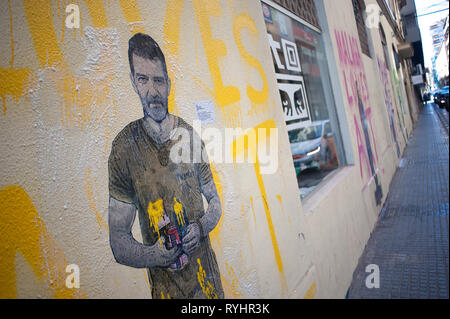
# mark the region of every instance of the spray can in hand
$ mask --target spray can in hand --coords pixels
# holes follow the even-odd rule
[[[182,246],[182,241],[178,231],[177,227],[173,225],[169,227],[167,231],[166,246],[167,249],[171,249],[177,246]],[[170,265],[170,269],[175,270],[180,270],[184,268],[184,267],[188,262],[188,256],[183,252],[178,258],[176,262]]]

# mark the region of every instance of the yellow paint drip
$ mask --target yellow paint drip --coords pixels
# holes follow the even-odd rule
[[[276,128],[274,120],[268,120],[247,131],[236,139],[231,146],[231,151],[233,155],[233,159],[236,160],[236,157],[243,151],[248,149],[248,156],[251,156],[254,167],[256,177],[262,198],[267,222],[277,265],[281,278],[281,282],[284,294],[287,287],[287,283],[283,271],[283,265],[272,220],[270,209],[268,203],[266,191],[260,169],[257,153],[257,145],[260,143],[265,143],[267,138],[270,134],[272,128]],[[256,143],[248,143],[248,138],[250,134],[256,135]],[[264,128],[265,135],[260,135],[261,130],[258,128]],[[244,145],[244,147],[238,147],[238,145]]]
[[[199,269],[197,273],[197,279],[200,285],[205,296],[209,299],[218,299],[218,297],[214,290],[214,288],[209,281],[205,281],[206,277],[206,275],[205,271],[202,266],[201,263],[200,259],[198,257],[197,261],[199,266]]]
[[[89,203],[90,207],[94,212],[96,216],[99,227],[99,231],[100,230],[102,225],[109,233],[109,231],[108,227],[106,223],[103,219],[96,206],[95,201],[94,188],[91,175],[91,170],[88,168],[85,173],[85,192],[88,198]],[[94,180],[94,184],[96,182],[95,178]]]
[[[65,18],[66,20],[65,13],[65,9],[64,11],[65,5],[65,0],[62,0],[62,6],[63,11],[61,25],[61,37],[59,41],[59,43],[62,43],[64,39],[66,25],[65,27]],[[61,1],[57,1],[58,3],[58,16],[60,16],[60,3]]]
[[[263,84],[262,90],[255,90],[252,86],[248,85],[247,88],[247,95],[251,101],[257,104],[261,104],[267,101],[268,97],[268,84],[264,70],[259,61],[248,53],[245,49],[241,37],[241,30],[245,28],[251,31],[256,37],[258,34],[258,30],[253,20],[249,15],[245,14],[241,14],[234,19],[233,32],[237,47],[241,55],[247,63],[257,69],[261,77]],[[253,107],[256,104],[252,104]]]
[[[23,68],[21,69],[13,69],[14,63],[15,54],[14,49],[13,22],[13,14],[12,9],[11,2],[12,1],[8,0],[8,5],[10,25],[10,44],[11,48],[10,69],[0,68],[0,97],[2,98],[3,106],[3,114],[6,114],[6,96],[10,94],[17,103],[18,98],[24,95],[25,87],[29,80],[32,72],[28,69]]]
[[[65,284],[65,280],[68,275],[65,270],[67,265],[70,263],[57,243],[50,234],[27,193],[20,186],[8,186],[0,190],[0,211],[2,214],[0,221],[0,257],[0,298],[17,298],[15,262],[16,253],[20,252],[31,267],[37,278],[45,281],[48,285],[49,290],[53,292],[55,298],[85,298],[80,289],[68,289]]]
[[[136,0],[119,0],[119,3],[123,13],[126,20],[130,25],[131,27],[131,32],[134,34],[141,32],[139,33],[145,33],[145,30],[141,24],[143,23],[143,19],[142,18],[136,2]]]
[[[99,121],[103,118],[114,101],[113,95],[111,91],[112,83],[114,79],[114,75],[112,71],[105,75],[105,70],[111,70],[110,62],[100,61],[95,71],[99,76],[93,74],[88,78],[81,78],[74,77],[59,47],[57,38],[53,27],[51,2],[43,0],[24,0],[23,5],[36,53],[40,63],[41,67],[46,69],[46,73],[56,88],[58,93],[62,97],[61,106],[61,120],[64,127],[75,125],[83,129],[89,121],[95,120]],[[109,52],[102,52],[102,54],[109,54]],[[105,123],[105,128],[108,124],[109,123]]]
[[[6,96],[9,95],[13,97],[14,101],[18,101],[19,97],[26,95],[26,89],[27,85],[31,83],[32,79],[32,75],[31,70],[23,68],[24,69],[8,69],[0,68],[0,96],[3,102],[3,114],[6,114]]]
[[[250,196],[251,206],[253,216],[255,224],[256,224],[256,216],[253,203],[253,198],[254,197]]]
[[[105,10],[103,5],[101,1],[99,0],[85,0],[85,2],[88,8],[91,18],[93,27],[101,28],[105,28],[109,26],[108,25]]]
[[[160,199],[153,203],[149,201],[148,208],[148,214],[150,225],[158,235],[158,237],[160,244],[162,244],[159,231],[159,224],[164,218],[164,212],[163,201],[164,200]]]
[[[237,278],[232,266],[231,266],[226,262],[225,261],[226,268],[231,279],[231,291],[234,299],[235,298],[243,298],[242,294],[238,291],[241,289],[240,284],[238,278]]]
[[[13,15],[12,11],[11,4],[10,0],[8,0],[8,4],[10,23],[10,29],[11,47],[11,52],[10,67],[13,68],[14,60],[14,46],[13,27]]]
[[[224,107],[228,105],[239,101],[240,97],[239,88],[232,86],[224,86],[221,75],[219,64],[219,57],[224,57],[228,53],[224,42],[213,38],[210,22],[210,16],[221,16],[221,8],[218,0],[205,1],[197,0],[193,0],[194,8],[196,14],[206,56],[209,69],[212,77],[214,88],[216,101],[219,106]]]
[[[178,53],[178,47],[180,35],[180,28],[181,14],[184,1],[176,0],[167,0],[166,9],[163,33],[164,34],[165,42],[164,48],[166,56],[166,60],[171,61],[168,66],[168,75],[171,80],[171,88],[168,100],[168,109],[171,114],[178,115],[178,109],[175,103],[176,75],[175,77],[176,66],[173,60],[176,60]]]
[[[161,299],[171,299],[170,294],[166,294],[168,295],[166,297],[162,291],[161,293]]]
[[[308,290],[304,297],[304,299],[314,299],[317,292],[316,282],[314,281],[313,283]]]
[[[183,213],[183,207],[181,203],[174,197],[174,211],[176,215],[178,224],[181,228],[182,227],[185,225],[185,221]]]

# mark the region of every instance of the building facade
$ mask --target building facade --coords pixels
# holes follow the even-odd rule
[[[355,268],[389,191],[389,186],[409,138],[420,106],[412,84],[412,47],[405,39],[401,11],[406,2],[390,0],[314,0],[184,1],[176,0],[154,1],[79,1],[69,6],[65,1],[2,1],[2,63],[0,70],[0,91],[4,106],[0,117],[2,169],[0,191],[1,219],[0,264],[0,295],[5,298],[170,298],[169,289],[155,296],[147,268],[120,264],[111,249],[110,238],[115,220],[111,216],[111,159],[124,128],[143,117],[139,86],[130,72],[129,41],[137,32],[150,35],[160,46],[168,69],[168,111],[190,125],[204,142],[209,164],[207,172],[220,202],[220,217],[206,236],[221,276],[212,278],[203,258],[188,260],[195,276],[183,280],[197,287],[206,299],[219,296],[218,285],[226,298],[345,298]],[[130,223],[132,237],[139,243],[149,241],[142,229],[159,231],[164,213],[173,213],[178,223],[191,203],[179,199],[168,204],[165,196],[179,186],[185,194],[193,190],[190,171],[178,175],[180,184],[167,186],[162,170],[147,168],[143,174],[153,170],[147,184],[157,183],[162,199],[139,208],[139,220]],[[137,193],[146,186],[131,177],[129,164],[117,170],[119,182]],[[213,205],[210,196],[202,189],[205,215]],[[168,158],[164,154],[157,158],[162,167]],[[223,138],[232,128],[235,135],[230,139]],[[165,77],[150,78],[160,84]]]
[[[448,85],[448,55],[446,51],[446,43],[448,43],[448,16],[438,21],[430,26],[430,33],[432,37],[433,43],[432,70],[434,83],[433,87],[436,89],[442,88],[443,86]]]
[[[448,16],[445,20],[442,30],[442,40],[439,45],[436,56],[435,65],[436,63],[436,71],[437,77],[439,81],[439,87],[449,86],[449,59],[448,42],[449,44],[448,35]]]

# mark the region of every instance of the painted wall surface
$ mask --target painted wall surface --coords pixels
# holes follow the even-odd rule
[[[398,73],[386,68],[383,62],[383,50],[378,29],[368,29],[371,58],[361,52],[356,24],[348,23],[355,20],[351,1],[339,1],[339,6],[333,1],[323,1],[329,29],[324,31],[329,33],[333,43],[334,54],[339,72],[340,83],[343,93],[347,121],[351,135],[355,165],[343,169],[317,193],[303,201],[303,210],[306,217],[306,237],[311,241],[313,248],[313,263],[316,267],[319,287],[328,287],[318,291],[318,298],[343,298],[352,280],[353,271],[368,239],[389,189],[389,185],[412,128],[412,124],[406,103],[405,89]],[[392,30],[382,15],[380,21],[385,31],[389,48],[396,45]],[[390,65],[393,65],[393,52],[389,50]],[[366,5],[376,4],[376,1],[366,1]],[[377,201],[381,189],[381,200]]]
[[[255,147],[247,147],[247,163],[209,162],[221,204],[222,214],[218,224],[210,234],[211,245],[217,258],[221,281],[226,298],[285,298],[344,297],[354,269],[389,190],[389,184],[398,162],[397,143],[401,154],[412,128],[401,72],[386,71],[376,60],[384,55],[377,33],[373,30],[374,58],[369,58],[360,52],[356,25],[344,21],[355,21],[351,1],[325,1],[326,14],[336,62],[339,69],[347,121],[350,130],[356,165],[341,169],[321,188],[301,203],[263,18],[259,1],[192,1],[94,0],[74,1],[80,8],[80,28],[68,29],[65,24],[67,0],[9,0],[0,2],[2,36],[0,40],[0,95],[3,105],[0,114],[0,211],[4,217],[0,220],[0,298],[151,298],[151,287],[145,270],[121,265],[116,262],[110,248],[108,220],[108,159],[114,137],[129,123],[143,116],[141,103],[130,82],[127,50],[130,37],[139,32],[149,34],[158,42],[164,53],[172,85],[169,100],[169,111],[191,124],[198,118],[194,107],[199,102],[212,103],[215,120],[202,126],[224,132],[226,128],[241,128],[245,131],[237,140],[258,132],[258,128],[277,128],[278,151],[271,158],[276,158],[276,173],[264,174],[265,163]],[[74,263],[80,268],[80,288],[68,288],[66,266]],[[136,218],[132,232],[137,241],[143,242]],[[270,139],[269,135],[258,136],[258,143],[264,144]],[[229,150],[233,143],[224,143],[223,150]],[[393,42],[390,32],[386,32],[389,44]],[[390,26],[383,20],[385,31]]]
[[[2,1],[2,60],[0,92],[4,103],[1,118],[1,157],[4,164],[1,171],[2,221],[2,254],[1,296],[6,297],[47,297],[51,296],[145,298],[151,297],[146,271],[116,264],[109,245],[108,214],[108,159],[113,138],[127,123],[142,117],[142,106],[130,83],[127,49],[129,37],[138,32],[148,33],[158,42],[164,51],[172,84],[168,110],[191,123],[196,119],[195,103],[201,101],[213,102],[216,121],[203,127],[228,128],[280,128],[277,138],[279,159],[289,158],[290,151],[280,106],[259,2],[217,1],[79,1],[81,21],[79,30],[65,27],[65,1]],[[292,161],[281,160],[276,163],[277,173],[262,175],[263,163],[211,163],[214,179],[222,204],[222,217],[210,236],[217,260],[226,297],[274,297],[303,296],[313,284],[296,292],[296,288],[310,264],[308,248],[299,234],[303,232],[298,212],[301,207]],[[80,269],[80,288],[75,291],[65,288],[66,264],[77,264]],[[136,221],[132,230],[136,240],[143,241]],[[252,158],[256,149],[251,148],[247,152]]]

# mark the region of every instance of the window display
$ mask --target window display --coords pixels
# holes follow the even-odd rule
[[[339,166],[339,148],[336,143],[336,135],[332,128],[333,126],[330,121],[329,110],[335,105],[329,105],[332,99],[332,92],[326,91],[324,81],[329,81],[329,75],[320,33],[302,23],[300,19],[295,19],[263,2],[262,9],[267,31],[267,36],[273,59],[278,86],[280,94],[282,109],[286,123],[300,192],[302,198],[308,194],[333,170]]]

